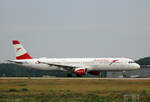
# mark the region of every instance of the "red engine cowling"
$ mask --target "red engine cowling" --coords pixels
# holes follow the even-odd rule
[[[85,75],[85,68],[76,68],[74,72],[79,75]]]
[[[100,72],[98,71],[90,71],[89,73],[93,75],[99,75]]]

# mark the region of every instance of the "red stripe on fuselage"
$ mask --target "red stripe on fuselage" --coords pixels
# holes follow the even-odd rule
[[[113,60],[112,63],[114,63],[118,61],[119,60]]]
[[[13,40],[13,45],[19,44],[21,43],[17,40]]]
[[[32,59],[32,57],[27,53],[24,54],[15,58],[18,60],[27,59]]]

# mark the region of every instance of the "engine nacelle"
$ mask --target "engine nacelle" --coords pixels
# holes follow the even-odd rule
[[[98,71],[90,71],[89,73],[93,75],[99,75],[100,72]]]
[[[85,75],[86,71],[86,69],[84,68],[76,68],[74,72],[78,75]]]

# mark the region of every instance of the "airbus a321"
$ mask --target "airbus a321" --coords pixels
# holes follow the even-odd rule
[[[31,57],[27,51],[24,48],[18,40],[13,40],[12,43],[14,47],[16,56],[16,59],[14,60],[8,60],[8,61],[18,65],[22,65],[23,66],[37,69],[42,70],[53,70],[57,71],[58,70],[66,71],[68,72],[68,76],[72,76],[72,73],[74,73],[78,76],[86,75],[88,73],[89,75],[89,73],[93,75],[100,75],[98,74],[102,71],[124,71],[135,70],[140,69],[140,65],[135,62],[134,60],[127,58],[35,58]]]

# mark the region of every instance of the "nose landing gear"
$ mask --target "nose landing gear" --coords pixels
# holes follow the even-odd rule
[[[127,75],[126,71],[123,71],[122,74],[123,74],[123,78],[127,78]]]

